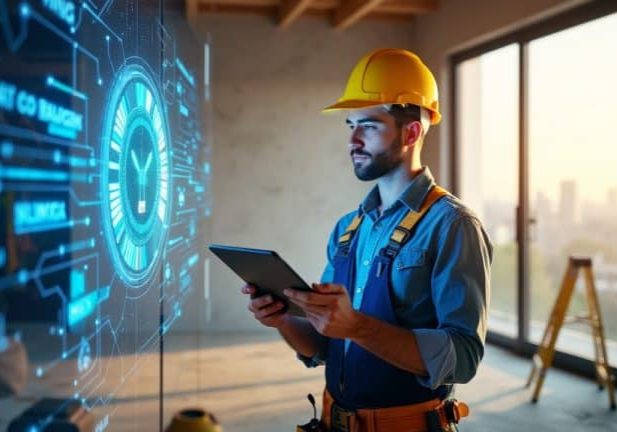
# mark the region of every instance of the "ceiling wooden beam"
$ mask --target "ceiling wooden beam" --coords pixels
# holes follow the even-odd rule
[[[199,0],[186,0],[186,17],[188,22],[190,23],[194,21],[197,17],[199,12],[198,1]]]
[[[341,30],[350,26],[375,9],[383,0],[346,0],[335,12],[333,21],[334,27]]]
[[[402,14],[409,14],[411,15],[435,12],[439,10],[440,2],[439,0],[390,0],[379,6],[375,12],[383,13]]]
[[[303,12],[305,12],[309,5],[311,4],[312,0],[283,0],[280,8],[279,17],[279,27],[283,29],[289,26],[293,22],[300,17]]]

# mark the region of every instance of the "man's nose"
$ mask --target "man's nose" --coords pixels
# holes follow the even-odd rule
[[[350,136],[348,146],[350,151],[352,151],[363,147],[364,143],[360,137],[359,128],[352,128]]]

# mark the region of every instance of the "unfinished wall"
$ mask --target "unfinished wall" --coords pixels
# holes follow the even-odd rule
[[[347,131],[342,117],[320,115],[319,110],[340,95],[349,72],[357,60],[368,51],[377,47],[394,46],[409,48],[417,52],[437,75],[445,118],[441,125],[431,129],[423,158],[442,184],[449,185],[446,169],[448,113],[446,65],[447,55],[457,46],[518,25],[527,20],[579,2],[556,0],[443,0],[440,11],[409,22],[365,21],[343,32],[334,30],[323,19],[303,18],[285,31],[280,31],[267,17],[218,15],[199,18],[194,26],[204,40],[208,33],[212,41],[214,121],[213,181],[214,199],[212,222],[212,241],[223,243],[277,249],[308,282],[318,280],[324,264],[326,240],[336,219],[345,212],[355,208],[370,186],[355,180],[347,152]],[[260,330],[246,310],[246,301],[239,293],[240,281],[213,256],[211,270],[212,313],[207,328],[214,330]]]
[[[330,231],[338,217],[348,211],[355,209],[370,186],[355,179],[347,148],[347,129],[341,116],[320,114],[320,109],[340,97],[350,69],[366,51],[383,46],[410,47],[411,23],[398,21],[394,24],[381,21],[359,24],[344,32],[334,30],[323,19],[303,18],[282,32],[266,17],[218,15],[201,18],[195,27],[205,36],[208,31],[212,40],[214,123],[213,176],[214,198],[212,221],[212,238],[214,242],[275,249],[309,282],[319,280],[325,261],[325,248]],[[208,328],[215,330],[255,330],[260,328],[246,310],[246,301],[239,293],[240,281],[213,256],[211,268],[212,315]]]

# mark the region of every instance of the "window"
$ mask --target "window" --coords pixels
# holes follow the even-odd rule
[[[563,277],[568,255],[591,256],[607,342],[609,361],[617,359],[617,156],[614,127],[617,109],[614,103],[617,98],[617,60],[614,43],[617,38],[617,4],[613,2],[593,2],[452,56],[453,96],[453,154],[457,155],[452,167],[455,192],[479,214],[495,245],[492,280],[492,301],[489,312],[489,332],[494,339],[524,352],[533,353],[542,336]],[[557,345],[557,350],[587,360],[595,357],[588,324],[563,326]],[[567,315],[578,315],[588,312],[581,274]]]

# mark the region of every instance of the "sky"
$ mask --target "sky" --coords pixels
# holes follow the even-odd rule
[[[532,199],[541,191],[556,203],[559,196],[559,183],[563,180],[576,180],[580,199],[601,203],[606,202],[609,187],[617,188],[617,41],[617,13],[537,40],[529,44],[529,107],[530,195]],[[502,199],[516,201],[518,177],[518,46],[510,45],[460,65],[461,85],[473,88],[479,85],[479,100],[475,106],[478,112],[459,113],[462,128],[480,127],[479,132],[465,135],[478,141],[471,143],[462,142],[463,149],[473,150],[478,169],[482,169],[483,187],[483,200]],[[467,166],[461,169],[462,173],[475,167]]]

